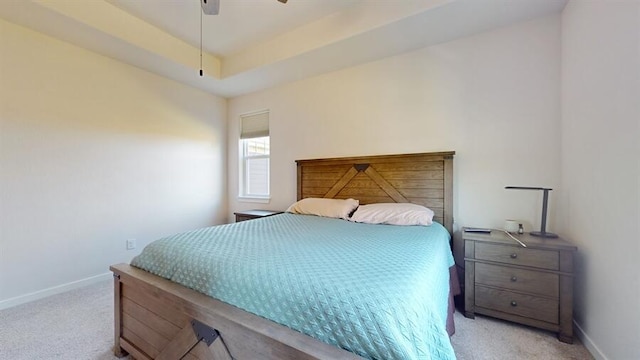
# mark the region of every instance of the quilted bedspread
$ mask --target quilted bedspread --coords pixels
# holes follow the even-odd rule
[[[456,359],[445,326],[446,322],[449,286],[449,269],[454,263],[449,244],[449,233],[439,224],[435,223],[429,227],[357,224],[343,220],[287,213],[259,219],[205,228],[160,239],[150,244],[132,261],[132,265],[196,290],[225,302],[366,358],[377,359]]]

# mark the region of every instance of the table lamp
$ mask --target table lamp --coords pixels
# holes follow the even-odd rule
[[[531,187],[507,186],[506,185],[505,189],[531,190],[539,190],[543,191],[543,199],[542,212],[541,227],[540,231],[531,231],[530,235],[539,237],[548,238],[557,238],[558,236],[557,234],[546,231],[546,221],[547,213],[548,195],[552,188]]]

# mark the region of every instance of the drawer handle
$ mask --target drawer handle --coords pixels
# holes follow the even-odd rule
[[[511,279],[512,282],[516,282],[517,281],[517,277],[516,276],[512,276]]]
[[[513,307],[516,307],[518,305],[516,301],[511,301],[510,305]]]
[[[515,253],[513,253],[509,256],[513,259],[516,259],[517,258],[517,254]]]

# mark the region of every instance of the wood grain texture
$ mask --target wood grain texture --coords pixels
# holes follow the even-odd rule
[[[475,268],[476,272],[475,279],[476,284],[480,284],[500,288],[517,291],[524,291],[532,294],[554,298],[559,298],[559,274],[542,272],[513,267],[482,263],[476,263]]]
[[[120,339],[120,341],[124,350],[128,352],[134,360],[152,360],[153,358],[154,357],[150,357],[136,346],[136,345],[128,340],[124,339]]]
[[[562,275],[560,278],[560,308],[559,310],[560,324],[558,332],[558,339],[563,342],[568,343],[573,343],[573,277],[571,276]]]
[[[155,358],[159,354],[160,350],[156,348],[140,336],[127,327],[123,327],[121,340],[126,341],[131,344],[135,344],[136,351],[143,354],[147,357],[151,358]],[[136,360],[140,356],[135,356]]]
[[[208,348],[210,352],[212,355],[213,359],[218,360],[232,360],[232,357],[222,339],[219,338],[212,344]]]
[[[451,234],[453,230],[453,157],[456,152],[442,152],[438,153],[428,153],[368,156],[322,159],[297,160],[298,188],[298,200],[309,197],[346,199],[351,198],[359,200],[361,204],[399,202],[409,202],[425,206],[435,211],[434,220],[441,223]]]
[[[115,354],[122,356],[129,352],[135,359],[180,358],[190,360],[223,359],[361,359],[357,355],[330,345],[177,284],[126,264],[119,264],[110,267],[117,279],[115,286]],[[453,152],[368,156],[297,161],[298,199],[308,197],[357,198],[363,204],[379,202],[411,202],[430,207],[435,213],[434,220],[443,224],[452,234],[453,216]],[[220,333],[220,338],[207,347],[205,343],[195,340],[190,324],[192,318],[215,329]]]
[[[533,249],[524,248],[516,244],[513,246],[505,246],[481,243],[477,243],[476,248],[475,259],[495,261],[514,265],[529,266],[544,269],[555,270],[559,270],[559,257],[557,251],[553,251]]]
[[[475,306],[491,309],[505,313],[512,314],[535,319],[554,324],[558,324],[558,301],[552,299],[493,288],[475,285]]]
[[[199,360],[213,360],[228,359],[227,355],[221,355],[226,357],[222,358],[217,358],[212,352],[209,347],[208,348],[204,342],[199,342],[192,350],[190,353],[193,357]],[[218,340],[215,341],[218,342]]]
[[[332,198],[342,190],[358,173],[358,172],[355,168],[351,167],[347,171],[331,188],[324,196],[326,198]]]
[[[180,328],[156,314],[141,306],[126,297],[123,297],[122,302],[124,313],[139,321],[145,325],[156,330],[160,335],[167,339],[173,338],[180,330]]]
[[[465,317],[473,319],[475,315],[475,262],[466,259],[472,259],[475,252],[475,241],[465,241],[465,291],[464,295]]]
[[[115,338],[114,345],[114,355],[119,358],[126,356],[127,354],[126,350],[121,347],[120,340],[120,335],[123,329],[121,318],[122,320],[122,308],[121,303],[122,285],[120,279],[118,275],[114,274],[114,337]]]
[[[162,350],[167,344],[169,340],[161,335],[154,329],[148,326],[124,312],[123,316],[123,320],[124,327],[142,339],[147,343],[157,350]]]
[[[444,176],[443,180],[444,186],[444,193],[443,197],[445,200],[444,204],[443,225],[451,232],[453,228],[453,221],[454,223],[453,214],[453,154],[444,158]]]
[[[383,175],[377,172],[373,166],[367,168],[364,172],[367,175],[391,198],[396,202],[404,203],[409,201],[397,190],[390,184],[387,181]],[[389,172],[385,177],[390,178],[397,173]]]
[[[354,354],[324,343],[305,335],[202,294],[170,281],[125,264],[111,266],[112,271],[119,276],[123,286],[123,295],[118,301],[122,302],[125,296],[156,315],[161,317],[175,325],[182,324],[181,329],[188,328],[190,319],[195,319],[218,330],[232,358],[240,359],[360,359]],[[181,339],[165,339],[166,345],[162,344],[162,337],[156,329],[151,329],[145,324],[153,321],[145,319],[134,319],[125,313],[120,321],[124,323],[124,331],[118,335],[123,349],[140,359],[155,359],[169,342],[175,341],[179,344],[189,343]]]
[[[573,339],[573,256],[577,248],[560,238],[550,240],[537,238],[526,234],[516,236],[528,246],[522,247],[499,231],[493,231],[489,234],[463,233],[465,248],[465,315],[472,318],[475,313],[483,314],[557,332],[559,341],[571,343]]]
[[[155,357],[156,360],[165,360],[182,359],[186,354],[190,352],[192,348],[197,345],[199,341],[191,326],[186,326],[181,330],[179,331],[163,349],[162,352]]]

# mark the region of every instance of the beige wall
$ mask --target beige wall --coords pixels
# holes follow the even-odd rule
[[[284,209],[295,200],[295,159],[370,154],[455,150],[455,219],[457,225],[500,227],[505,218],[522,219],[528,230],[539,227],[541,194],[503,190],[504,185],[552,186],[548,230],[560,233],[578,246],[575,304],[576,331],[597,359],[640,359],[637,335],[640,331],[640,312],[635,304],[640,297],[640,279],[635,265],[640,254],[640,159],[640,102],[640,5],[636,2],[573,1],[568,5],[563,14],[516,25],[229,100],[229,211],[250,208]],[[271,109],[272,161],[272,200],[268,205],[237,201],[238,115],[260,109]],[[456,242],[456,256],[460,260],[460,241]]]
[[[105,277],[109,264],[127,261],[147,243],[158,237],[180,231],[222,222],[226,216],[226,100],[191,88],[4,21],[0,21],[0,308],[12,305]],[[128,238],[137,238],[138,248],[132,251],[124,249]]]
[[[295,159],[374,154],[385,154],[455,150],[454,216],[457,226],[501,227],[507,218],[521,219],[528,230],[540,225],[541,193],[503,190],[505,185],[521,185],[558,187],[560,180],[560,103],[560,25],[558,15],[512,26],[320,76],[229,100],[229,211],[250,208],[284,209],[296,199]],[[259,109],[270,109],[272,160],[271,169],[272,201],[268,204],[238,202],[238,115]],[[549,229],[555,230],[553,219],[553,193]]]
[[[640,5],[633,2],[572,1],[561,15],[523,23],[232,99],[226,117],[227,101],[0,20],[0,302],[1,308],[106,277],[108,264],[127,261],[147,243],[160,236],[231,219],[232,211],[251,208],[284,209],[295,200],[295,159],[370,154],[455,150],[455,225],[500,227],[506,217],[523,220],[528,230],[539,227],[540,194],[503,190],[505,185],[553,186],[548,227],[578,244],[575,313],[579,332],[594,355],[603,359],[640,358],[640,347],[633,341],[640,330],[640,313],[633,301],[640,298],[640,279],[634,265],[640,251],[638,239],[640,216],[639,108],[640,88]],[[238,115],[261,109],[271,110],[272,160],[272,201],[267,204],[238,202]],[[125,240],[136,237],[139,249],[125,251]]]
[[[575,318],[587,346],[597,359],[640,359],[640,306],[640,277],[637,266],[640,253],[640,12],[640,3],[631,1],[574,1],[567,5],[562,14],[562,172],[561,209],[562,231],[578,246],[575,312]]]

